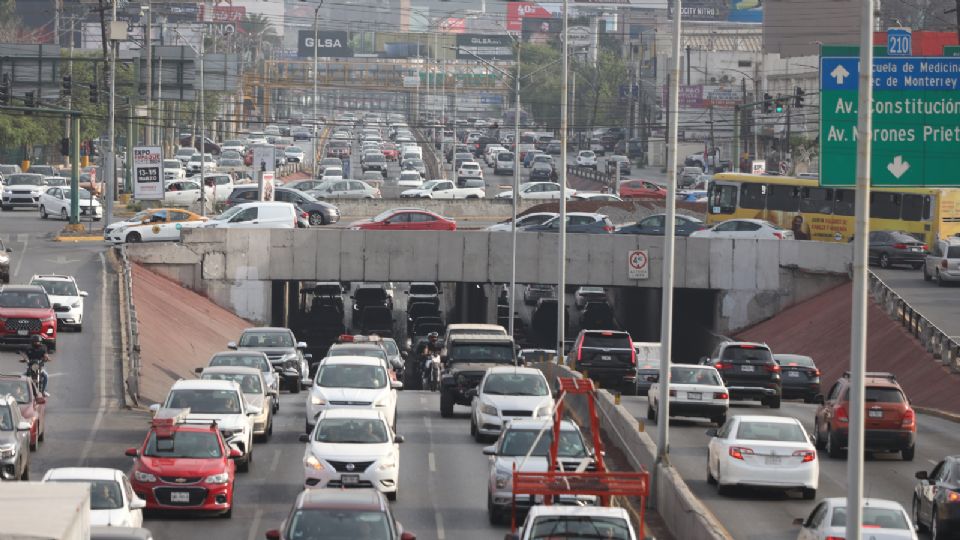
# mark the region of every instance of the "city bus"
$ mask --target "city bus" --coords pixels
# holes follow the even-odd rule
[[[707,223],[712,225],[733,218],[759,218],[792,230],[797,238],[833,242],[849,242],[854,235],[854,189],[821,187],[818,179],[734,173],[721,173],[713,176],[708,193]],[[935,239],[960,234],[960,189],[940,188],[876,188],[871,191],[871,230],[895,230],[907,232],[930,246]]]

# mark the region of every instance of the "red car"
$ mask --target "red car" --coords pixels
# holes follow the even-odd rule
[[[40,285],[5,285],[0,288],[0,345],[23,345],[30,344],[33,335],[40,335],[48,349],[56,350],[57,326],[56,315],[45,290]]]
[[[399,208],[385,211],[371,219],[354,222],[350,228],[357,230],[437,230],[452,231],[456,230],[456,221],[422,209],[412,208]]]
[[[390,161],[394,161],[398,160],[399,156],[399,151],[395,144],[391,143],[384,143],[381,150],[385,158]]]
[[[297,497],[290,513],[278,529],[268,530],[265,535],[267,540],[290,540],[322,538],[343,538],[393,540],[417,540],[413,532],[405,531],[403,527],[395,518],[389,504],[383,494],[372,488],[340,489],[313,489],[309,488],[302,491]]]
[[[235,458],[241,457],[241,451],[226,445],[214,422],[187,421],[190,409],[160,409],[152,421],[150,430],[141,448],[134,447],[126,449],[126,455],[136,459],[130,477],[134,490],[140,498],[146,501],[148,510],[183,510],[213,512],[228,517],[232,514],[235,473]]]
[[[629,180],[620,182],[620,198],[640,198],[665,199],[668,191],[663,187],[648,181],[640,180]]]
[[[46,397],[40,393],[32,379],[24,375],[0,375],[0,395],[9,394],[17,401],[23,418],[31,423],[30,436],[30,450],[36,450],[39,442],[43,441],[45,433],[45,409]]]

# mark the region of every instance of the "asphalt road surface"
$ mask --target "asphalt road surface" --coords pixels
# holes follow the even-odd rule
[[[922,271],[904,267],[887,269],[873,268],[873,272],[908,303],[949,336],[960,337],[960,319],[957,315],[956,307],[960,301],[960,285],[948,284],[944,287],[939,287],[933,282],[927,282],[923,280]]]

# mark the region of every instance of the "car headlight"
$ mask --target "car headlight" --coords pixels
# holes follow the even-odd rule
[[[322,396],[318,395],[311,395],[311,404],[317,406],[327,405],[327,402]]]
[[[223,472],[221,473],[207,476],[205,480],[206,483],[215,484],[224,484],[228,482],[229,476],[227,472]]]
[[[0,458],[9,458],[14,456],[16,451],[16,447],[15,443],[9,443],[4,445],[0,445]]]
[[[136,470],[134,473],[135,480],[142,482],[156,482],[157,478],[152,474]]]
[[[496,407],[492,405],[486,404],[481,404],[480,408],[480,412],[487,415],[494,416],[498,416],[498,411]]]
[[[537,409],[534,416],[539,417],[543,417],[550,416],[553,411],[553,407],[550,405],[545,405]]]
[[[397,461],[395,456],[391,455],[391,456],[384,458],[380,463],[378,470],[383,471],[391,469],[397,467]]]
[[[313,469],[319,471],[323,470],[325,467],[323,463],[311,453],[304,461],[305,466]]]
[[[78,308],[81,306],[81,302],[82,301],[78,300],[72,304],[71,305],[72,308]]]
[[[504,489],[508,487],[511,483],[511,476],[509,473],[503,472],[498,471],[496,474],[495,483],[497,489]]]
[[[385,396],[375,401],[374,404],[375,407],[386,407],[389,403],[389,396]]]
[[[240,434],[244,430],[240,429],[222,429],[221,432],[222,435],[225,440],[228,440]]]

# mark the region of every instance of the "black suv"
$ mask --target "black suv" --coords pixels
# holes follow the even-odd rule
[[[628,332],[611,330],[581,330],[575,340],[570,352],[570,364],[593,380],[599,383],[601,387],[622,389],[623,393],[634,393],[636,385],[636,358],[631,336]]]
[[[452,416],[454,405],[471,406],[475,394],[474,390],[482,380],[487,369],[499,365],[516,365],[516,349],[512,337],[499,335],[458,334],[445,343],[446,353],[441,359],[445,367],[441,375],[440,402],[441,417],[447,418]]]
[[[780,408],[782,392],[781,367],[775,360],[768,345],[760,343],[726,341],[719,344],[711,357],[703,357],[699,363],[713,366],[719,371],[732,399],[759,399],[762,404],[771,408]]]
[[[274,189],[274,197],[276,201],[292,203],[302,211],[307,213],[310,226],[328,225],[338,222],[340,218],[340,211],[335,205],[317,199],[309,194],[293,189],[279,187]],[[239,204],[258,200],[259,194],[258,185],[241,185],[234,188],[225,202],[225,206],[229,207]]]
[[[352,322],[355,327],[359,327],[364,309],[368,307],[384,307],[393,310],[393,304],[392,297],[388,294],[386,289],[381,285],[359,285],[351,297],[354,301],[352,309]]]

